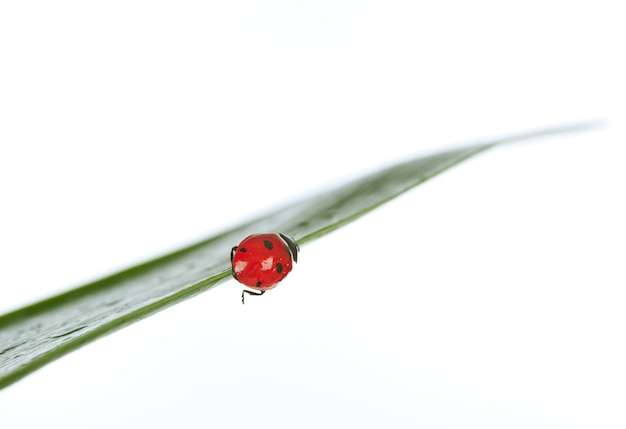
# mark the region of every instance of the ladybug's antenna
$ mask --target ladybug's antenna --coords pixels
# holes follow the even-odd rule
[[[257,296],[263,295],[265,292],[264,290],[259,292],[255,292],[248,290],[244,289],[242,292],[242,304],[245,304],[245,302],[244,298],[246,293],[250,295]]]

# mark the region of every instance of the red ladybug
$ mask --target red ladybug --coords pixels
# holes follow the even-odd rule
[[[261,295],[267,290],[274,288],[292,269],[292,261],[297,262],[299,247],[294,239],[284,234],[266,233],[268,234],[254,234],[247,237],[237,246],[232,248],[231,253],[232,275],[236,280],[255,291],[243,290],[242,295],[242,304],[244,301],[244,294]]]

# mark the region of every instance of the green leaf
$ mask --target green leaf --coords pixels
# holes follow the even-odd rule
[[[248,234],[259,232],[284,232],[297,238],[301,246],[355,219],[460,162],[497,145],[586,129],[597,125],[590,122],[541,130],[435,154],[394,165],[333,189],[291,204],[196,244],[26,307],[0,317],[0,388],[5,387],[46,364],[83,345],[183,300],[205,291],[230,278],[229,257],[231,247]]]

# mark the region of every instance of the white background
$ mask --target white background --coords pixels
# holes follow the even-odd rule
[[[624,127],[626,16],[624,1],[268,1],[0,1],[0,312],[10,310],[195,241],[284,202],[409,156],[553,124],[600,118],[609,121],[603,130],[499,149],[462,164],[352,224],[302,249],[300,263],[278,288],[241,306],[239,285],[232,281],[76,351],[0,392],[0,428],[167,428],[171,427],[276,428],[362,427],[513,428],[520,427],[617,428],[626,426],[626,316]]]

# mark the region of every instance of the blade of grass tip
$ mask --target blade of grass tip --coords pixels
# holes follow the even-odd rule
[[[278,231],[297,237],[300,245],[325,235],[455,165],[481,152],[499,145],[584,130],[597,127],[598,123],[587,122],[529,132],[430,155],[391,166],[332,189],[293,203],[195,244],[61,294],[0,316],[0,388],[6,387],[46,364],[96,339],[209,289],[230,278],[229,259],[230,248],[248,234],[263,231]]]

